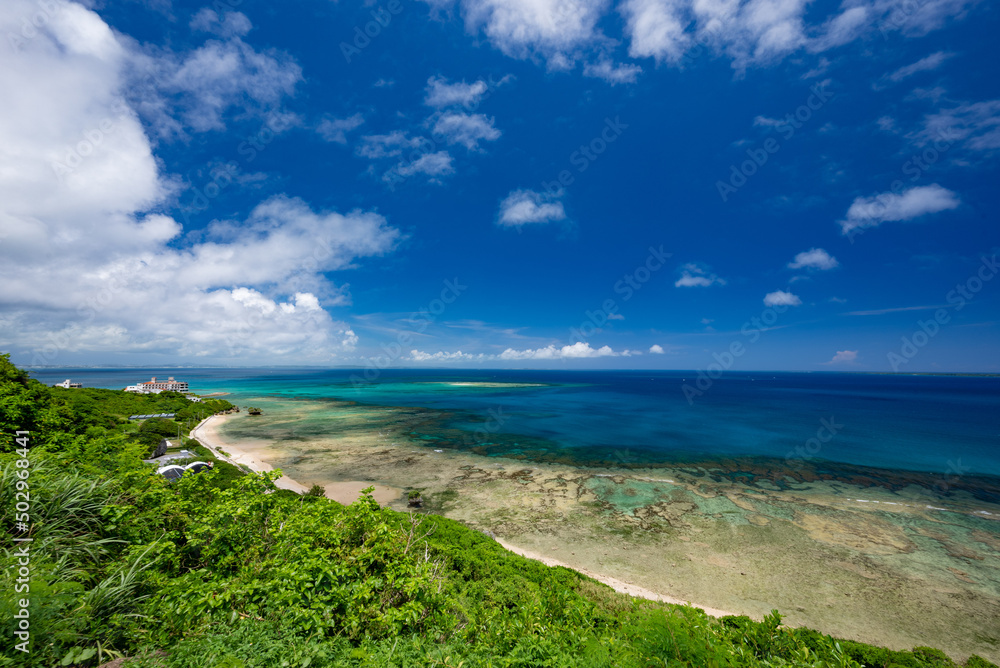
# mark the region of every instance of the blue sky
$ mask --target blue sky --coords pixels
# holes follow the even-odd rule
[[[997,154],[1000,149],[1000,80],[995,37],[1000,21],[996,5],[962,0],[508,0],[265,3],[254,0],[90,2],[13,0],[0,7],[0,80],[5,102],[0,111],[0,347],[21,364],[271,364],[742,370],[1000,371]]]

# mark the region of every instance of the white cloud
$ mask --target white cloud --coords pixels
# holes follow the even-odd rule
[[[822,51],[842,45],[857,39],[870,27],[872,10],[869,6],[848,6],[842,13],[828,19],[820,29],[820,35],[809,44],[811,51]]]
[[[767,117],[759,115],[754,118],[753,125],[756,127],[778,127],[787,124],[787,120]]]
[[[626,21],[626,31],[630,38],[629,55],[634,58],[653,57],[657,63],[664,62],[674,63],[679,61],[691,44],[691,36],[685,31],[688,21],[686,3],[681,0],[627,0],[619,7]]]
[[[398,174],[404,177],[408,177],[417,174],[424,174],[432,178],[447,175],[453,173],[452,158],[447,151],[438,151],[433,153],[422,154],[416,160],[399,163],[395,169]],[[391,173],[386,173],[386,180],[391,182]]]
[[[774,292],[768,293],[764,298],[764,304],[769,307],[781,305],[784,306],[799,306],[802,302],[800,298],[792,293],[778,290]]]
[[[225,130],[227,114],[238,108],[241,115],[252,115],[271,120],[272,125],[285,127],[298,123],[296,116],[279,112],[284,97],[293,96],[297,84],[302,78],[301,68],[290,55],[272,49],[258,51],[242,40],[238,34],[231,33],[223,40],[211,39],[197,49],[180,53],[161,48],[140,46],[131,39],[124,38],[129,50],[127,74],[130,82],[130,101],[143,118],[152,124],[155,134],[165,138],[184,138],[187,131],[202,132]]]
[[[453,157],[445,150],[427,152],[426,148],[435,146],[432,141],[422,137],[411,137],[406,133],[398,130],[386,135],[371,135],[362,137],[356,149],[357,155],[374,160],[389,158],[399,158],[396,164],[382,175],[383,181],[391,184],[400,178],[407,178],[416,174],[425,174],[432,181],[438,182],[438,178],[454,173]]]
[[[477,150],[479,141],[496,141],[502,133],[493,126],[493,119],[481,114],[469,114],[450,112],[446,112],[437,117],[434,123],[433,130],[434,134],[442,137],[450,144],[461,144],[469,150]]]
[[[788,268],[795,269],[809,268],[821,270],[829,270],[839,266],[839,262],[826,251],[820,248],[812,248],[810,250],[798,253],[795,257],[793,261],[788,264]]]
[[[893,133],[897,131],[896,120],[889,116],[881,116],[876,122],[881,131]]]
[[[917,4],[906,0],[873,0],[871,4],[875,15],[881,17],[878,26],[880,30],[886,32],[898,30],[907,36],[918,37],[940,28],[949,20],[961,20],[970,8],[980,0],[923,0]]]
[[[664,354],[665,352],[661,345],[655,344],[650,347],[648,352],[652,354]]]
[[[886,33],[900,31],[907,36],[917,36],[938,28],[951,19],[960,20],[978,0],[847,0],[831,12],[816,7],[808,0],[623,0],[616,6],[624,21],[623,35],[631,58],[653,58],[658,64],[683,65],[685,55],[706,46],[717,54],[728,55],[734,68],[741,71],[751,66],[767,66],[804,48],[816,53],[844,45],[879,31]],[[617,43],[600,31],[613,4],[608,0],[459,0],[469,33],[483,32],[493,45],[512,58],[542,58],[550,70],[569,70],[580,60],[597,64],[585,65],[585,71],[615,83],[631,80],[632,72],[603,63]],[[451,5],[451,0],[424,0],[438,10]]]
[[[693,3],[692,8],[698,23],[700,39],[714,45],[733,59],[733,68],[742,69],[751,64],[767,64],[796,50],[806,42],[803,23],[806,0],[750,0],[744,3],[731,0],[699,0]]]
[[[417,137],[409,137],[407,133],[400,131],[394,131],[388,134],[362,136],[360,144],[356,147],[356,152],[359,156],[374,159],[401,156],[405,150],[415,149],[428,140]]]
[[[189,25],[192,30],[207,32],[223,37],[241,37],[247,34],[252,28],[252,24],[247,16],[240,12],[228,11],[221,16],[211,8],[203,7],[192,19]]]
[[[517,350],[509,348],[499,355],[497,359],[506,360],[516,360],[533,359],[537,360],[558,359],[572,359],[606,357],[631,356],[638,353],[636,351],[626,350],[617,352],[606,345],[596,349],[586,342],[577,342],[577,343],[560,347],[552,345],[536,349]]]
[[[908,37],[920,36],[941,27],[949,20],[961,20],[967,12],[979,0],[922,0],[917,3],[906,0],[856,0],[842,4],[843,12],[828,19],[816,30],[817,36],[810,40],[809,47],[813,52],[822,51],[846,44],[876,30],[885,35],[891,32],[900,31]]]
[[[684,56],[699,45],[727,55],[736,69],[743,70],[752,65],[767,65],[809,44],[804,17],[808,0],[626,0],[620,8],[626,22],[625,33],[629,40],[629,55],[635,58],[652,57],[659,63],[681,64]],[[865,12],[856,8],[828,20],[825,26],[819,29],[823,36],[815,40],[824,48],[853,39],[859,35]]]
[[[453,106],[463,106],[468,107],[476,105],[488,89],[487,85],[484,81],[480,80],[470,84],[463,82],[449,84],[446,78],[433,76],[428,79],[424,104],[436,108],[443,108]]]
[[[516,58],[527,58],[537,55],[546,58],[551,69],[569,69],[578,56],[578,52],[606,39],[597,28],[597,23],[610,5],[608,0],[463,0],[466,24],[470,32],[482,30],[493,45],[507,55]]]
[[[461,351],[449,352],[440,351],[433,353],[429,353],[413,349],[410,353],[410,359],[417,362],[460,361],[484,361],[488,359],[495,359],[495,356],[482,354],[475,354],[465,353]]]
[[[588,342],[579,342],[559,347],[551,345],[542,348],[517,350],[509,347],[500,354],[482,353],[465,353],[459,350],[452,352],[440,351],[433,353],[416,350],[410,351],[410,359],[417,362],[458,361],[478,361],[546,360],[565,359],[581,359],[611,357],[629,357],[635,355],[641,355],[641,352],[630,350],[615,351],[607,345],[595,349]]]
[[[894,82],[898,82],[917,73],[925,71],[932,71],[938,68],[949,58],[954,54],[940,51],[923,58],[914,63],[900,68],[887,76],[887,79]]]
[[[1000,148],[1000,99],[974,103],[965,103],[950,109],[945,109],[926,117],[923,130],[916,137],[919,142],[926,143],[942,140],[946,142],[962,141],[964,146],[970,150],[985,151]]]
[[[682,276],[675,283],[675,287],[708,287],[712,285],[726,285],[726,281],[715,274],[710,272],[710,270],[696,263],[688,263],[681,267]]]
[[[843,351],[837,351],[831,360],[823,363],[828,365],[841,364],[856,364],[858,356],[858,351],[845,350]]]
[[[635,83],[643,70],[640,66],[632,64],[616,64],[608,59],[602,59],[595,63],[589,63],[585,64],[583,71],[584,76],[599,78],[613,85],[625,83]]]
[[[0,341],[29,364],[71,363],[86,354],[125,355],[130,359],[297,360],[326,361],[358,342],[350,326],[334,320],[324,308],[348,302],[347,292],[327,279],[326,273],[351,267],[359,259],[391,252],[401,235],[378,214],[356,210],[346,213],[315,211],[301,200],[276,196],[257,206],[244,221],[216,221],[194,243],[181,237],[182,225],[155,210],[173,194],[176,185],[162,175],[137,113],[120,95],[127,84],[128,49],[96,14],[77,5],[57,2],[50,25],[8,57],[13,66],[0,67],[0,88],[11,92],[0,109],[0,224],[7,236],[0,245]],[[19,29],[16,18],[38,10],[34,2],[9,0],[0,14],[0,35]]]
[[[845,220],[839,222],[845,235],[854,229],[878,226],[883,222],[908,220],[928,214],[956,208],[960,205],[960,200],[955,193],[937,184],[914,187],[899,194],[887,192],[871,197],[859,197],[854,200],[849,209]]]
[[[526,224],[537,223],[545,223],[562,220],[566,218],[565,208],[559,198],[563,196],[561,192],[553,195],[545,194],[529,190],[514,190],[501,202],[498,217],[498,225],[509,227],[520,227]]]
[[[346,133],[356,129],[364,123],[364,119],[361,113],[357,113],[349,117],[341,119],[329,117],[323,119],[316,128],[317,133],[326,141],[343,144],[347,143]]]

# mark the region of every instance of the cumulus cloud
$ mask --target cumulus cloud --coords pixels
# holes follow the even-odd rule
[[[623,36],[631,58],[653,58],[656,62],[683,67],[684,55],[705,47],[730,59],[734,68],[742,71],[751,66],[766,66],[803,49],[816,53],[839,47],[879,31],[885,34],[900,31],[907,36],[917,36],[941,27],[947,21],[961,19],[978,0],[922,0],[916,5],[910,0],[853,0],[825,12],[806,0],[623,0],[615,5],[624,22]],[[469,34],[484,33],[492,45],[513,58],[541,58],[551,70],[570,70],[578,60],[597,63],[584,67],[596,76],[600,71],[613,75],[601,77],[616,84],[632,78],[632,71],[604,64],[593,56],[606,57],[616,42],[601,32],[614,5],[608,0],[459,0]],[[424,0],[437,9],[452,5],[453,0]]]
[[[453,158],[447,150],[427,151],[427,147],[433,147],[433,143],[423,137],[411,137],[407,132],[395,131],[388,134],[363,136],[355,150],[358,155],[373,160],[381,160],[389,158],[396,158],[395,164],[382,174],[382,180],[390,185],[401,179],[420,174],[425,175],[431,182],[440,183],[440,178],[454,173]]]
[[[491,361],[578,359],[613,357],[628,357],[642,354],[638,351],[628,350],[616,351],[606,345],[595,349],[588,342],[578,342],[574,344],[562,346],[551,345],[535,349],[524,349],[520,350],[509,348],[498,354],[482,353],[473,354],[460,351],[451,352],[441,351],[430,353],[418,350],[412,350],[409,358],[416,362],[457,361],[474,361],[478,362]]]
[[[503,360],[516,360],[533,359],[537,360],[556,359],[571,359],[605,357],[630,356],[636,353],[628,350],[617,352],[606,345],[596,349],[587,342],[577,342],[577,343],[560,347],[550,345],[543,348],[519,350],[508,348],[497,357]]]
[[[652,354],[664,354],[665,352],[662,346],[658,345],[659,344],[655,344],[650,347],[648,352]]]
[[[744,3],[722,1],[694,2],[692,8],[699,27],[699,38],[713,45],[732,59],[734,68],[743,69],[751,64],[767,64],[795,51],[806,43],[805,29],[803,19],[807,0],[751,0]]]
[[[54,1],[58,8],[48,26],[9,57],[13,66],[0,68],[0,87],[15,93],[0,110],[0,226],[7,235],[0,246],[0,337],[18,357],[32,364],[71,363],[74,354],[103,353],[178,358],[326,361],[358,343],[349,325],[334,320],[324,308],[348,303],[347,292],[327,279],[327,273],[348,268],[360,259],[391,252],[401,235],[382,216],[369,212],[316,211],[300,199],[278,196],[263,202],[242,220],[217,221],[193,241],[182,237],[182,225],[157,211],[177,187],[161,173],[139,116],[121,91],[127,87],[130,43],[113,32],[97,14],[79,5]],[[30,15],[38,6],[26,0],[11,0],[0,15],[0,33],[18,30],[15,17]]]
[[[597,28],[598,22],[610,4],[608,0],[463,0],[466,24],[470,31],[482,31],[493,45],[507,55],[516,58],[527,58],[538,55],[546,59],[551,69],[565,69],[571,67],[580,51],[606,39]]]
[[[190,21],[189,26],[192,30],[211,33],[223,37],[241,37],[247,34],[252,28],[252,24],[247,16],[240,12],[230,11],[224,12],[221,16],[213,9],[204,6]]]
[[[898,194],[890,191],[870,197],[857,197],[851,205],[844,220],[840,221],[842,231],[845,235],[855,229],[879,226],[882,222],[910,220],[924,215],[957,208],[961,204],[957,194],[937,184],[926,186],[917,186]]]
[[[798,306],[802,304],[801,298],[789,292],[779,290],[774,292],[768,293],[764,298],[764,304],[769,307],[776,306]]]
[[[468,107],[477,105],[488,88],[486,82],[479,80],[471,84],[463,82],[449,83],[445,77],[433,77],[428,78],[424,102],[428,107],[443,108],[453,106],[461,106]]]
[[[488,118],[482,114],[470,114],[450,112],[446,112],[436,118],[433,129],[434,134],[443,137],[448,144],[460,144],[470,151],[478,149],[478,141],[495,141],[501,136],[501,132],[494,127],[492,118]]]
[[[120,334],[115,340],[119,351],[135,352],[150,351],[189,357],[270,359],[278,356],[318,361],[352,350],[358,339],[346,324],[335,322],[322,307],[347,304],[347,295],[324,276],[324,272],[346,269],[359,258],[380,255],[392,249],[400,234],[376,214],[357,211],[346,214],[314,211],[300,200],[276,196],[256,207],[247,220],[217,223],[209,228],[205,241],[179,250],[166,245],[168,235],[179,228],[165,217],[157,222],[165,231],[128,255],[118,254],[114,261],[99,262],[63,247],[54,261],[21,262],[21,271],[7,283],[19,296],[14,311],[20,314],[15,338],[28,345],[29,339],[66,341],[68,350],[87,350],[86,340],[75,336],[85,328],[97,331],[112,329]]]
[[[410,137],[407,133],[400,131],[394,131],[388,134],[380,134],[363,136],[355,151],[359,156],[372,159],[377,159],[400,156],[406,151],[418,148],[426,141],[418,137]]]
[[[692,37],[685,31],[688,21],[685,3],[680,0],[627,0],[619,8],[626,21],[626,30],[630,37],[629,55],[634,58],[652,57],[658,62],[678,62],[690,45]]]
[[[708,287],[712,285],[725,285],[726,281],[715,274],[711,273],[709,269],[697,263],[689,263],[681,266],[681,276],[675,283],[675,287]]]
[[[439,351],[434,353],[429,353],[415,349],[410,351],[410,359],[417,362],[462,361],[484,361],[488,359],[495,359],[495,356],[488,355],[480,353],[476,354],[465,353],[460,350],[452,352]]]
[[[809,268],[820,270],[829,270],[839,266],[839,262],[826,251],[820,248],[812,248],[810,250],[798,253],[795,257],[793,261],[788,264],[788,268],[795,269]]]
[[[616,64],[608,59],[602,59],[594,63],[589,63],[585,64],[583,71],[584,76],[599,78],[613,85],[628,83],[635,83],[643,70],[640,66],[633,64]]]
[[[565,209],[560,199],[562,193],[551,195],[528,190],[514,190],[501,202],[498,217],[498,224],[507,227],[520,227],[526,224],[537,223],[546,223],[566,219]]]
[[[439,151],[432,153],[422,154],[415,160],[399,163],[394,170],[401,176],[406,177],[416,174],[423,174],[433,179],[453,173],[452,156],[446,151]],[[388,172],[384,177],[386,181],[392,181],[392,173]]]
[[[652,57],[659,63],[678,64],[696,44],[706,46],[729,57],[734,68],[742,70],[752,65],[767,65],[809,44],[804,16],[807,0],[751,0],[744,2],[725,0],[625,0],[620,9],[626,21],[626,34],[629,39],[629,55],[635,58]],[[858,37],[862,17],[857,11],[849,11],[827,20],[827,24],[821,28],[823,49]]]
[[[843,351],[837,351],[831,360],[823,363],[827,365],[846,364],[856,364],[858,357],[858,351],[845,350]]]
[[[335,143],[346,144],[347,140],[346,134],[351,131],[361,126],[364,122],[363,114],[357,113],[349,117],[343,119],[328,117],[323,119],[316,128],[316,132],[326,141]]]
[[[270,121],[273,130],[290,127],[300,122],[294,115],[281,112],[281,102],[294,94],[296,86],[302,78],[301,68],[290,55],[273,49],[257,50],[240,38],[250,29],[249,20],[239,12],[228,12],[221,18],[209,8],[197,14],[192,25],[203,26],[222,38],[209,40],[195,50],[178,52],[165,48],[140,45],[129,38],[121,38],[128,56],[123,68],[129,87],[130,103],[151,126],[158,137],[166,139],[185,138],[192,131],[196,133],[225,130],[227,117],[238,113],[243,116],[255,116]]]

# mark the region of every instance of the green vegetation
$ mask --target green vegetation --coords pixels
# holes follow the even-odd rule
[[[305,494],[305,496],[309,496],[320,497],[325,496],[325,488],[317,484],[313,484],[310,488]]]
[[[140,461],[147,447],[142,431],[122,433],[123,415],[135,413],[130,402],[148,399],[109,393],[78,400],[32,381],[0,356],[0,512],[9,564],[14,552],[9,538],[17,536],[14,493],[26,470],[31,497],[30,592],[16,596],[30,598],[31,654],[21,654],[9,641],[0,648],[0,666],[93,666],[116,657],[130,657],[124,667],[181,668],[461,666],[588,667],[716,666],[850,668],[862,666],[953,667],[957,664],[928,647],[902,653],[831,638],[811,630],[785,628],[776,612],[759,623],[742,616],[713,620],[697,609],[630,599],[569,569],[550,568],[507,551],[489,537],[440,516],[401,513],[379,507],[368,491],[347,507],[318,495],[302,496],[273,486],[278,473],[246,474],[224,462],[170,485]],[[0,576],[0,632],[11,639],[15,628],[15,570],[6,568]],[[31,429],[28,462],[17,452],[16,429]],[[200,459],[216,461],[208,450],[184,441]],[[992,666],[976,656],[967,662],[968,668]],[[167,428],[156,422],[148,432]]]

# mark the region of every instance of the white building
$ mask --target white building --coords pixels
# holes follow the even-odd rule
[[[133,385],[127,386],[124,391],[147,394],[165,391],[188,392],[190,387],[187,382],[181,381],[176,381],[173,377],[169,377],[167,381],[158,381],[156,377],[152,377],[151,381],[143,382]]]
[[[125,390],[123,391],[144,394],[154,394],[159,393],[163,390],[155,389],[157,390],[150,390],[145,388],[144,384],[138,384],[134,385],[130,385],[123,389]]]
[[[62,383],[55,384],[54,387],[73,388],[81,388],[83,387],[82,383],[77,382],[75,383],[69,379],[65,379]]]

